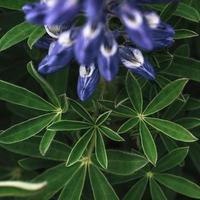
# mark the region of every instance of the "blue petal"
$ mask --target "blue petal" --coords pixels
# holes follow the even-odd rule
[[[80,33],[80,34],[77,39],[75,46],[75,54],[76,58],[80,64],[84,65],[88,65],[93,62],[93,60],[97,57],[102,38],[103,25],[100,21],[98,24],[91,24],[89,21],[83,28]]]
[[[130,39],[139,47],[146,50],[152,50],[153,46],[152,41],[151,34],[149,34],[150,30],[142,13],[138,10],[129,4],[128,3],[124,3],[121,7],[119,12],[120,14],[120,18],[122,22],[125,26]]]
[[[118,49],[118,45],[112,33],[110,32],[106,32],[105,35],[104,39],[101,45],[100,50],[98,57],[98,65],[100,73],[104,78],[105,80],[110,81],[113,79],[118,72],[119,68],[119,60]]]
[[[24,5],[22,9],[25,14],[25,17],[28,22],[36,24],[44,24],[45,22],[44,23],[47,13],[48,15],[48,9],[47,5],[43,2],[39,3],[35,3],[29,4]]]
[[[77,87],[77,92],[80,99],[80,100],[84,101],[88,99],[94,92],[99,82],[100,77],[98,69],[94,64],[90,64],[92,65],[86,66],[82,65],[80,66],[78,82]]]

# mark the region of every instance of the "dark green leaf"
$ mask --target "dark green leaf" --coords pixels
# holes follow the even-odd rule
[[[122,124],[118,130],[119,135],[120,134],[125,133],[132,129],[133,128],[138,124],[139,120],[138,118],[131,118],[126,121],[126,122]]]
[[[9,128],[1,133],[0,136],[0,143],[9,144],[10,144],[22,141],[27,139],[37,134],[38,133],[50,124],[52,120],[56,117],[56,113],[50,113],[48,114],[42,115],[28,120],[10,127],[11,128]]]
[[[144,157],[134,153],[130,153],[116,150],[107,150],[108,164],[106,171],[113,174],[122,175],[129,175],[134,173],[144,167],[148,162]]]
[[[126,89],[130,100],[133,106],[137,112],[141,113],[142,111],[143,105],[143,101],[142,92],[139,84],[135,77],[134,77],[132,73],[128,73],[126,79]]]
[[[103,124],[108,118],[110,115],[112,111],[108,111],[102,114],[97,118],[96,123],[98,126]]]
[[[143,177],[145,178],[140,179],[128,192],[125,197],[124,200],[133,200],[133,199],[137,200],[141,200],[142,198],[147,185],[148,180],[147,177]]]
[[[26,107],[35,109],[40,110],[47,111],[51,111],[56,110],[56,107],[55,107],[51,104],[34,93],[23,88],[7,82],[0,80],[0,99],[8,102]]]
[[[144,152],[144,153],[149,161],[154,165],[156,164],[157,160],[157,151],[155,143],[153,138],[148,128],[144,122],[142,120],[140,123],[140,136],[141,140],[142,148]]]
[[[167,199],[164,193],[161,188],[157,183],[156,181],[155,181],[151,178],[149,182],[150,182],[150,189],[152,200],[167,200]]]
[[[90,129],[80,138],[72,149],[68,157],[66,165],[69,166],[73,165],[75,163],[80,159],[84,152],[93,135],[94,131],[93,129]]]
[[[119,200],[119,199],[114,191],[112,187],[109,183],[106,178],[103,174],[98,168],[93,165],[90,165],[89,168],[89,176],[93,193],[94,197],[95,200]]]
[[[99,163],[103,168],[107,168],[108,162],[107,155],[104,142],[103,138],[101,134],[102,133],[97,132],[96,135],[95,148],[96,146],[95,150],[95,154],[97,159]]]
[[[41,26],[39,26],[34,29],[36,30],[33,30],[33,31],[30,35],[28,39],[28,44],[31,50],[33,46],[46,32],[45,28]]]
[[[71,99],[70,100],[70,104],[73,110],[80,116],[87,121],[91,123],[93,123],[93,120],[91,116],[83,106],[77,102]]]
[[[28,38],[35,28],[35,26],[26,22],[24,22],[22,23],[17,25],[8,31],[0,40],[0,51],[6,50],[7,49],[24,40]]]
[[[10,0],[1,0],[0,3],[0,7],[11,9],[18,10],[22,11],[21,10],[22,6],[27,3],[35,2],[35,0],[14,0],[16,1]]]
[[[68,179],[60,195],[58,200],[67,200],[65,199],[74,200],[80,200],[85,180],[86,172],[86,168],[85,166],[81,166],[80,168],[71,175],[70,179]]]
[[[179,39],[184,39],[188,38],[197,37],[198,35],[199,34],[191,30],[185,29],[178,29],[174,31],[176,31],[176,33],[174,39],[178,40]]]
[[[100,126],[99,129],[99,131],[107,137],[111,139],[111,140],[118,141],[124,141],[124,139],[116,132],[109,128],[105,126]]]
[[[156,118],[151,118],[147,117],[149,118],[145,118],[145,121],[151,126],[159,131],[172,138],[179,141],[188,142],[193,142],[197,140],[198,139],[194,136],[187,130],[183,127],[178,124],[175,123],[170,121]]]
[[[192,198],[196,198],[199,199],[200,197],[200,187],[196,184],[182,177],[177,176],[169,174],[155,174],[154,176],[157,181],[161,184],[174,191],[178,193],[180,193],[184,195]]]
[[[177,148],[171,151],[166,155],[159,160],[155,169],[155,171],[162,172],[169,170],[175,167],[183,162],[187,155],[189,150],[189,147],[181,147]]]
[[[144,112],[145,115],[149,115],[157,112],[161,110],[171,104],[181,93],[183,89],[188,81],[188,79],[179,79],[172,82],[171,82],[161,90],[157,96],[149,103]]]
[[[190,117],[184,117],[186,118],[182,118],[176,121],[176,123],[180,124],[181,125],[187,129],[192,129],[197,127],[200,126],[200,118]]]
[[[63,120],[56,122],[52,124],[52,125],[48,127],[48,130],[55,131],[72,131],[86,129],[90,128],[90,124],[86,122],[82,121],[68,120]]]
[[[35,69],[32,62],[29,62],[27,65],[27,69],[29,73],[40,85],[50,100],[53,104],[54,105],[59,108],[60,107],[60,103],[58,98],[53,89],[45,79],[40,75],[39,74]]]
[[[5,148],[5,149],[14,153],[32,157],[60,161],[66,161],[66,157],[68,156],[70,152],[70,148],[66,145],[62,143],[55,140],[53,140],[49,149],[44,158],[39,151],[39,146],[41,139],[41,137],[35,136],[31,138],[21,142],[12,144],[0,144],[1,147]]]

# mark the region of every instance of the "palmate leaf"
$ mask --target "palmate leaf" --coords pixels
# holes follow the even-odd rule
[[[196,184],[182,177],[177,176],[169,174],[155,174],[154,177],[159,183],[172,190],[178,193],[180,193],[184,195],[192,198],[196,198],[199,199],[200,197],[200,187]]]
[[[152,178],[149,180],[150,185],[150,189],[152,200],[167,200],[167,198],[161,188],[156,181]]]
[[[140,113],[142,112],[143,102],[142,92],[139,84],[135,77],[134,77],[132,73],[128,73],[126,79],[126,89],[130,100],[132,104],[136,111]]]
[[[0,136],[0,143],[6,144],[10,144],[22,141],[27,139],[35,135],[41,131],[51,123],[56,116],[58,114],[54,113],[47,113],[49,114],[42,115],[28,120],[10,127],[11,128],[9,128],[1,133]]]
[[[95,123],[99,126],[103,124],[109,117],[112,111],[108,111],[98,116],[98,118],[97,118]]]
[[[155,113],[161,110],[171,104],[181,93],[183,89],[188,81],[188,79],[179,79],[172,82],[171,82],[163,88],[153,100],[149,103],[144,112],[145,115],[150,115]]]
[[[191,135],[193,134],[191,133],[183,127],[178,124],[175,123],[170,121],[156,118],[152,118],[148,117],[149,118],[145,118],[145,121],[151,126],[157,130],[170,137],[176,140],[186,142],[193,142],[197,140],[198,140],[195,136]]]
[[[138,181],[128,192],[124,198],[123,200],[132,200],[134,199],[141,200],[143,196],[145,190],[148,182],[148,178],[146,177],[144,177]]]
[[[41,139],[41,137],[37,136],[35,136],[31,138],[18,143],[10,144],[0,144],[0,146],[8,151],[13,152],[13,153],[36,158],[40,158],[49,160],[62,161],[66,161],[66,159],[70,152],[70,147],[63,143],[56,140],[53,140],[50,147],[49,148],[48,152],[43,157],[39,151],[39,147]]]
[[[63,164],[61,164],[49,169],[42,173],[37,177],[32,180],[33,182],[44,181],[44,180],[48,182],[48,186],[41,192],[37,195],[35,195],[26,199],[27,200],[34,200],[38,199],[43,200],[48,200],[56,194],[59,190],[63,188],[67,181],[71,179],[72,175],[73,174],[78,170],[76,169],[80,169],[80,167],[81,163],[78,163],[72,166],[68,167],[67,167]]]
[[[137,171],[143,168],[148,162],[146,158],[140,155],[134,153],[130,153],[122,151],[116,150],[107,150],[108,164],[107,170],[106,168],[105,170],[106,172],[111,173],[117,175],[125,176],[133,174]],[[98,165],[97,161],[92,156],[92,161],[96,164]]]
[[[180,147],[178,148],[177,148],[171,151],[166,155],[159,160],[155,169],[153,169],[157,172],[163,172],[171,169],[175,167],[183,162],[187,155],[189,150],[189,147]]]
[[[29,62],[27,65],[27,69],[30,75],[37,81],[52,103],[54,105],[59,108],[60,107],[60,103],[58,98],[53,89],[49,84],[35,69],[32,62]]]
[[[47,186],[47,182],[45,181],[43,182],[33,183],[18,181],[0,181],[0,197],[16,196],[21,197],[29,196],[39,192]]]
[[[144,122],[142,120],[140,123],[140,136],[141,140],[142,148],[144,152],[144,153],[149,161],[154,165],[156,164],[157,160],[157,149],[153,138],[148,128]]]
[[[56,110],[56,107],[55,107],[51,104],[36,94],[22,87],[0,80],[0,99],[11,103],[23,106],[29,108],[45,111],[52,111]]]
[[[70,166],[77,162],[81,157],[86,149],[92,137],[93,135],[94,137],[94,131],[93,129],[89,129],[77,142],[72,149],[68,157],[66,164],[68,166]]]
[[[85,180],[86,174],[86,166],[82,166],[78,169],[72,174],[70,179],[68,179],[60,195],[58,200],[64,200],[68,199],[73,200],[80,200]]]
[[[90,165],[89,168],[89,176],[92,189],[95,200],[119,200],[119,199],[112,187],[109,183],[106,178],[103,174],[96,166],[92,165]]]
[[[28,38],[30,35],[34,30],[36,26],[28,23],[27,22],[23,22],[23,23],[17,25],[8,31],[0,40],[0,51],[2,51],[7,49]]]

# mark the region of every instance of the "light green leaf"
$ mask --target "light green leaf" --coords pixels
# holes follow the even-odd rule
[[[56,122],[49,126],[48,129],[48,130],[55,131],[74,131],[79,130],[91,128],[89,127],[92,126],[88,123],[83,121],[67,120],[63,120]]]
[[[147,117],[149,118],[145,118],[145,121],[151,126],[159,131],[172,138],[179,141],[188,142],[193,142],[197,140],[199,140],[194,136],[187,130],[183,127],[178,124],[175,123],[170,121],[156,118],[151,118]]]
[[[95,200],[119,200],[119,199],[114,191],[112,187],[109,183],[106,178],[103,174],[98,168],[93,165],[90,165],[89,168],[89,176],[93,193],[94,197]]]
[[[60,103],[58,98],[53,89],[45,79],[41,76],[40,75],[35,69],[32,62],[29,62],[27,65],[27,69],[29,73],[39,84],[50,100],[53,104],[54,105],[59,108],[60,107]]]
[[[103,138],[100,132],[96,132],[95,148],[95,154],[97,159],[99,163],[103,168],[107,168],[108,162],[106,150]]]
[[[193,198],[199,199],[200,197],[200,187],[196,184],[182,177],[177,176],[169,174],[155,174],[154,176],[157,181],[161,184],[174,191],[178,193],[180,193],[186,196]]]
[[[155,113],[161,110],[171,104],[181,93],[183,89],[188,81],[188,79],[179,79],[172,82],[171,82],[163,88],[153,100],[149,103],[144,112],[145,115],[150,115]]]
[[[22,23],[17,25],[8,31],[0,40],[0,51],[6,50],[7,49],[28,38],[35,28],[35,26],[26,22],[24,22]]]
[[[116,132],[109,128],[105,126],[100,126],[99,129],[99,131],[107,137],[111,139],[111,140],[118,141],[124,141],[124,139]]]
[[[148,180],[147,177],[143,177],[145,178],[140,179],[128,192],[124,198],[124,200],[133,200],[133,199],[137,200],[141,200],[142,198],[147,185]]]
[[[174,39],[178,40],[179,39],[184,39],[188,38],[197,37],[199,34],[191,30],[185,29],[176,29],[175,31],[176,33]]]
[[[31,92],[24,88],[4,81],[0,80],[0,99],[8,102],[26,107],[39,110],[48,111],[52,111],[56,110],[56,107],[55,107],[51,104],[36,94]]]
[[[129,119],[124,123],[121,125],[117,132],[120,134],[125,133],[132,129],[133,128],[138,124],[139,120],[138,118],[131,118]]]
[[[56,117],[56,113],[50,113],[48,114],[42,115],[28,120],[10,127],[11,128],[9,128],[1,133],[0,136],[0,143],[6,144],[10,144],[22,141],[27,139],[35,135],[41,131],[50,124],[52,120]]]
[[[21,197],[29,196],[34,194],[40,191],[46,187],[47,186],[47,182],[32,183],[19,181],[0,181],[0,197],[16,196]]]
[[[27,41],[29,47],[30,47],[31,50],[33,46],[46,32],[45,28],[43,26],[39,26],[34,29],[36,30],[33,30],[33,31],[30,35],[28,39],[28,43]]]
[[[74,200],[80,200],[85,180],[86,174],[86,168],[85,166],[81,166],[79,169],[72,174],[70,179],[68,179],[60,195],[58,200],[67,200],[65,199]]]
[[[154,165],[156,164],[157,160],[157,149],[153,138],[148,128],[144,122],[142,120],[140,123],[140,135],[142,148],[144,152],[145,155],[150,162]]]
[[[77,162],[80,159],[88,145],[94,133],[94,130],[93,129],[89,129],[77,142],[72,149],[68,157],[66,164],[68,166],[70,166]]]
[[[151,178],[149,181],[150,185],[150,189],[152,200],[167,200],[167,199],[164,193],[161,188],[156,182],[156,181]]]
[[[143,105],[143,101],[142,92],[139,84],[135,77],[134,77],[132,73],[129,72],[127,75],[126,80],[126,89],[130,100],[133,106],[137,112],[141,113],[142,111]]]

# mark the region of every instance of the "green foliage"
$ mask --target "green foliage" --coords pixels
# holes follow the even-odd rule
[[[200,15],[200,0],[183,0],[160,4],[145,5],[145,9],[152,9],[158,12],[162,19],[173,26],[176,33],[174,39],[176,44],[172,47],[145,53],[157,72],[155,81],[147,81],[130,72],[126,73],[122,67],[117,77],[111,84],[101,80],[98,91],[92,98],[85,102],[78,101],[75,95],[77,76],[75,62],[70,62],[71,67],[50,75],[40,75],[35,68],[44,55],[44,51],[35,48],[37,41],[45,35],[46,31],[44,27],[27,23],[22,21],[21,7],[26,4],[37,0],[0,0],[0,24],[1,30],[0,37],[0,59],[1,63],[0,98],[0,194],[0,198],[35,200],[81,200],[137,200],[148,199],[157,200],[200,199],[200,188],[198,184],[200,169],[200,160],[199,156],[200,148],[199,139],[200,115],[199,85],[200,79],[199,29]],[[119,21],[116,25],[120,28]]]

